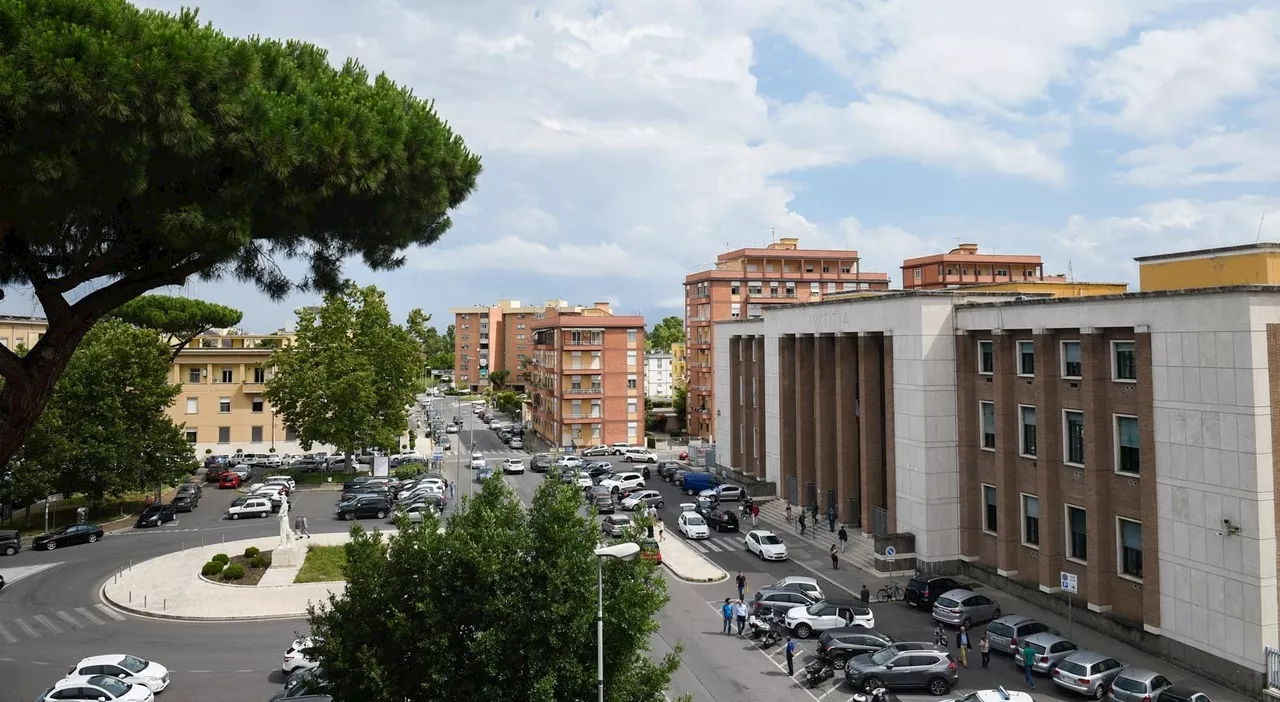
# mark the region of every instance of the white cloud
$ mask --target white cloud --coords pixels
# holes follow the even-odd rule
[[[1254,96],[1280,71],[1280,11],[1259,9],[1210,20],[1195,26],[1172,29],[1153,29],[1143,32],[1136,42],[1105,61],[1086,87],[1085,97],[1098,105],[1116,107],[1116,112],[1109,117],[1119,126],[1139,134],[1171,135],[1214,115],[1232,99]]]
[[[1158,144],[1137,149],[1124,154],[1116,162],[1127,169],[1115,175],[1120,183],[1144,186],[1159,187],[1241,182],[1272,182],[1280,180],[1280,133],[1252,130],[1234,133],[1216,132],[1199,137],[1184,145]]]
[[[581,245],[570,243],[547,245],[514,236],[505,236],[495,241],[465,245],[453,248],[433,248],[409,252],[409,265],[417,269],[437,271],[517,271],[533,275],[585,277],[642,278],[657,275],[671,275],[674,271],[669,267],[659,270],[653,270],[637,264],[633,254],[615,244],[604,243],[591,245]]]

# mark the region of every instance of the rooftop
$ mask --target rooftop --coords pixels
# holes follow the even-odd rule
[[[1040,255],[979,253],[979,244],[971,243],[964,243],[946,253],[933,254],[904,260],[902,267],[906,268],[926,264],[957,260],[971,261],[983,263],[1015,263],[1038,264],[1043,263]]]
[[[1255,243],[1168,253],[1137,257],[1133,260],[1139,263],[1147,263],[1182,259],[1201,258],[1228,255],[1240,255],[1248,253],[1280,252],[1280,243],[1274,242],[1259,242]]]

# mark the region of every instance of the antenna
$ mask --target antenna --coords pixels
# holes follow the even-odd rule
[[[1068,280],[1073,283],[1074,281],[1072,262],[1069,260],[1067,265],[1068,273]]]
[[[1258,244],[1260,242],[1261,230],[1266,216],[1266,212],[1260,217],[1259,224],[1257,230],[1257,235],[1255,239],[1255,244]]]

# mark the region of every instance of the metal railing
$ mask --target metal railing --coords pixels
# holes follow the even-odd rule
[[[872,506],[872,533],[875,535],[888,535],[888,520],[887,509],[883,507]]]
[[[565,390],[565,394],[575,395],[584,394],[601,394],[603,391],[601,387],[591,387],[589,388],[569,388]]]
[[[567,340],[565,342],[565,346],[598,346],[603,345],[603,337],[599,338],[591,339]]]
[[[1271,648],[1269,646],[1265,648],[1266,674],[1267,686],[1269,690],[1280,692],[1280,649]]]

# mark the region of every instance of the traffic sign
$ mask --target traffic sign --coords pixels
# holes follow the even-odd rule
[[[63,494],[52,494],[47,496],[46,501],[49,502],[56,502],[61,501],[65,498]]]
[[[1074,594],[1078,594],[1078,578],[1076,574],[1065,572],[1061,572],[1061,590],[1068,593]]]
[[[885,556],[891,561],[895,559],[896,555],[896,548],[892,546],[888,546],[885,550]]]

